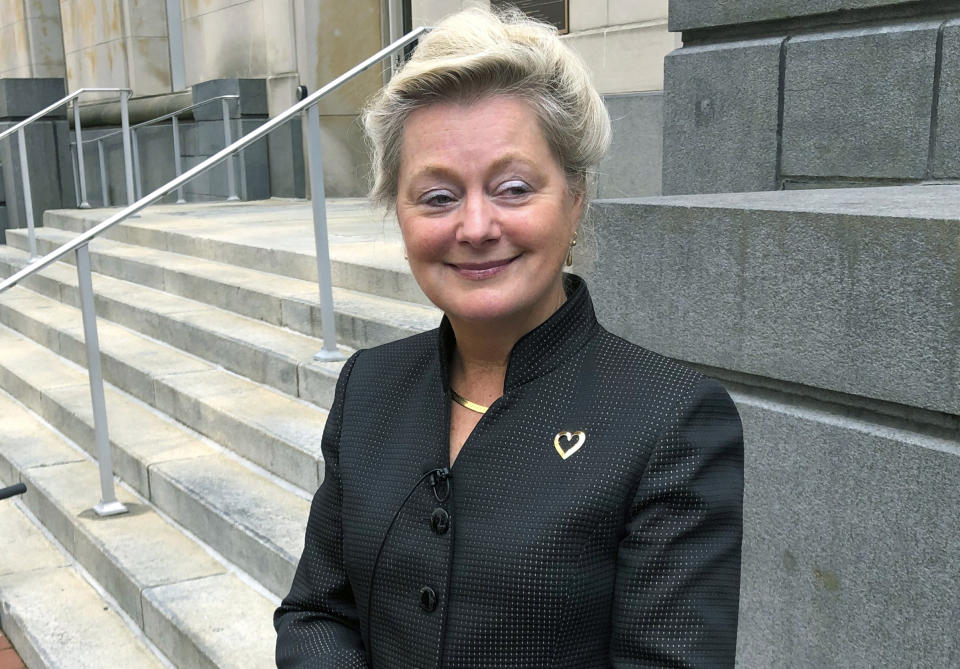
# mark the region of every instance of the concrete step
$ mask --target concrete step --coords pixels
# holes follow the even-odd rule
[[[97,465],[5,393],[0,393],[0,412],[4,417],[6,441],[0,460],[0,479],[24,481],[29,489],[22,502],[68,554],[101,586],[130,620],[177,667],[223,667],[270,666],[274,635],[269,619],[277,601],[246,584],[225,564],[163,517],[151,505],[122,486],[117,488],[118,499],[128,506],[129,514],[101,519],[90,510],[100,494]],[[29,563],[33,595],[18,605],[35,615],[34,604],[48,605],[59,597],[72,608],[82,601],[94,620],[110,610],[88,584],[79,580],[66,560],[22,517],[12,517],[10,505],[0,507],[0,535],[16,549],[0,551],[0,599],[9,596],[3,564]],[[91,634],[87,613],[79,610],[56,625],[64,632],[54,648],[57,652],[107,650],[116,646],[128,653],[144,645],[129,631],[115,640]],[[66,655],[66,660],[46,664],[52,666],[161,666],[138,657],[130,657],[124,665],[106,660],[83,664]],[[38,620],[24,620],[22,627],[25,637],[44,629]],[[221,611],[245,611],[243,616],[212,616],[214,605]],[[54,609],[50,618],[63,616]]]
[[[313,360],[313,355],[322,348],[322,343],[315,338],[199,302],[129,282],[94,273],[93,283],[98,316],[185,351],[242,376],[321,406],[329,407],[342,363],[321,363]],[[67,264],[57,263],[25,281],[25,287],[72,306],[79,306],[76,270]],[[0,273],[8,275],[26,262],[27,253],[0,245]],[[52,349],[56,350],[55,342],[47,342]]]
[[[124,621],[75,570],[66,556],[49,542],[11,501],[0,504],[0,610],[4,632],[29,668],[66,667],[85,669],[99,669],[103,667],[127,667],[160,668],[166,666]]]
[[[260,384],[238,376],[208,362],[101,318],[98,325],[103,373],[105,380],[289,482],[311,493],[318,487],[322,477],[321,439],[328,411]],[[0,322],[81,366],[86,366],[86,352],[79,310],[18,286],[0,297]]]
[[[303,544],[303,534],[309,510],[308,496],[249,464],[108,384],[106,388],[106,403],[115,473],[153,504],[277,595],[286,594]],[[5,327],[0,326],[0,386],[89,453],[94,450],[93,424],[87,371]]]
[[[140,218],[130,219],[113,227],[106,235],[110,239],[291,277],[314,283],[317,279],[311,203],[303,201],[266,200],[256,202],[177,205],[154,205],[143,211]],[[403,247],[395,218],[374,210],[363,199],[327,199],[327,208],[332,277],[333,285],[365,293],[430,306],[429,302],[417,285],[403,257]],[[82,232],[104,220],[117,210],[57,210],[44,212],[44,227]]]
[[[315,337],[322,337],[322,322],[317,283],[190,256],[98,238],[90,246],[92,271],[199,301]],[[354,348],[371,347],[430,329],[439,324],[441,313],[436,308],[334,287],[333,294],[338,342]],[[72,239],[77,233],[51,228],[37,228],[36,237],[39,253],[47,253]],[[19,230],[8,234],[8,244],[25,251],[28,247],[27,233]],[[63,260],[71,263],[75,261],[72,255]]]
[[[5,633],[28,667],[72,667],[95,668],[113,666],[161,668],[168,665],[150,649],[138,632],[130,626],[78,572],[69,556],[48,540],[42,531],[23,513],[21,503],[8,500],[0,504],[0,615]],[[0,485],[8,485],[16,479],[0,475]],[[10,415],[4,405],[4,421]]]

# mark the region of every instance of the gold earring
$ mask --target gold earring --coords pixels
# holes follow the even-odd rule
[[[569,244],[568,252],[566,258],[566,266],[572,266],[573,262],[573,249],[577,243],[577,232],[575,232],[573,237]]]

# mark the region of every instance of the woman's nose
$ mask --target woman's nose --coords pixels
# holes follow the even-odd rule
[[[457,241],[468,243],[474,245],[480,245],[492,240],[498,239],[501,233],[501,227],[497,215],[496,210],[483,195],[468,195],[460,209],[460,219],[457,229]]]

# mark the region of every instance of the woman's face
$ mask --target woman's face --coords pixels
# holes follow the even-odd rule
[[[513,97],[497,96],[469,104],[438,103],[414,111],[405,122],[398,183],[397,213],[411,269],[423,292],[455,323],[485,321],[531,329],[548,318],[564,299],[560,272],[582,210],[583,196],[571,194],[565,174],[551,152],[542,133],[537,116],[527,104]]]

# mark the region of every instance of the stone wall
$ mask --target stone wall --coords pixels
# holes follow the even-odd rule
[[[670,0],[670,29],[682,33],[684,46],[665,58],[665,109],[663,187],[665,194],[747,191],[837,186],[905,184],[960,179],[960,132],[954,120],[960,110],[960,3],[935,0],[904,2],[869,0],[748,1],[742,2]]]
[[[382,47],[389,35],[386,0],[356,0],[347,4],[336,0],[179,0],[179,16],[166,14],[172,4],[158,0],[6,0],[7,6],[0,5],[0,41],[0,68],[8,66],[9,76],[35,76],[28,72],[51,67],[66,75],[69,91],[82,87],[130,87],[135,95],[131,107],[136,123],[183,107],[182,94],[174,89],[170,49],[175,27],[182,32],[184,83],[188,88],[212,80],[260,79],[266,82],[267,115],[274,116],[296,102],[296,89],[302,83],[311,93]],[[663,85],[663,57],[678,44],[678,36],[667,32],[667,0],[570,0],[570,33],[562,38],[587,61],[599,91],[612,101],[622,131],[637,131],[617,144],[618,155],[612,155],[605,165],[608,197],[659,193],[659,156],[652,153],[654,138],[659,143],[660,102],[633,95],[661,90]],[[369,168],[358,115],[363,103],[384,83],[386,66],[369,69],[319,105],[327,192],[331,196],[359,196],[367,191]],[[278,197],[304,194],[302,127],[292,122],[269,137],[270,192]],[[82,100],[84,126],[108,128],[116,123],[118,105],[111,94],[90,94]],[[464,0],[412,0],[412,25],[430,25],[469,4]],[[628,156],[645,156],[637,171],[631,170]]]
[[[960,260],[956,252],[960,231],[960,185],[917,186],[714,194],[596,202],[573,269],[588,275],[601,323],[631,341],[698,367],[730,389],[743,420],[745,441],[744,544],[737,665],[743,667],[960,667],[960,641],[956,632],[960,584],[960,514],[960,356]]]
[[[663,105],[662,93],[657,91],[635,93],[606,95],[604,101],[611,119],[612,139],[610,149],[598,167],[596,196],[600,198],[617,198],[659,195],[661,190]]]
[[[35,226],[41,226],[43,210],[76,206],[69,146],[70,135],[65,110],[61,109],[30,125],[23,131],[27,150],[33,217]],[[65,96],[63,78],[44,78],[38,79],[13,78],[0,80],[0,133]],[[18,139],[15,133],[0,142],[0,243],[5,243],[5,229],[26,227],[27,223]]]

